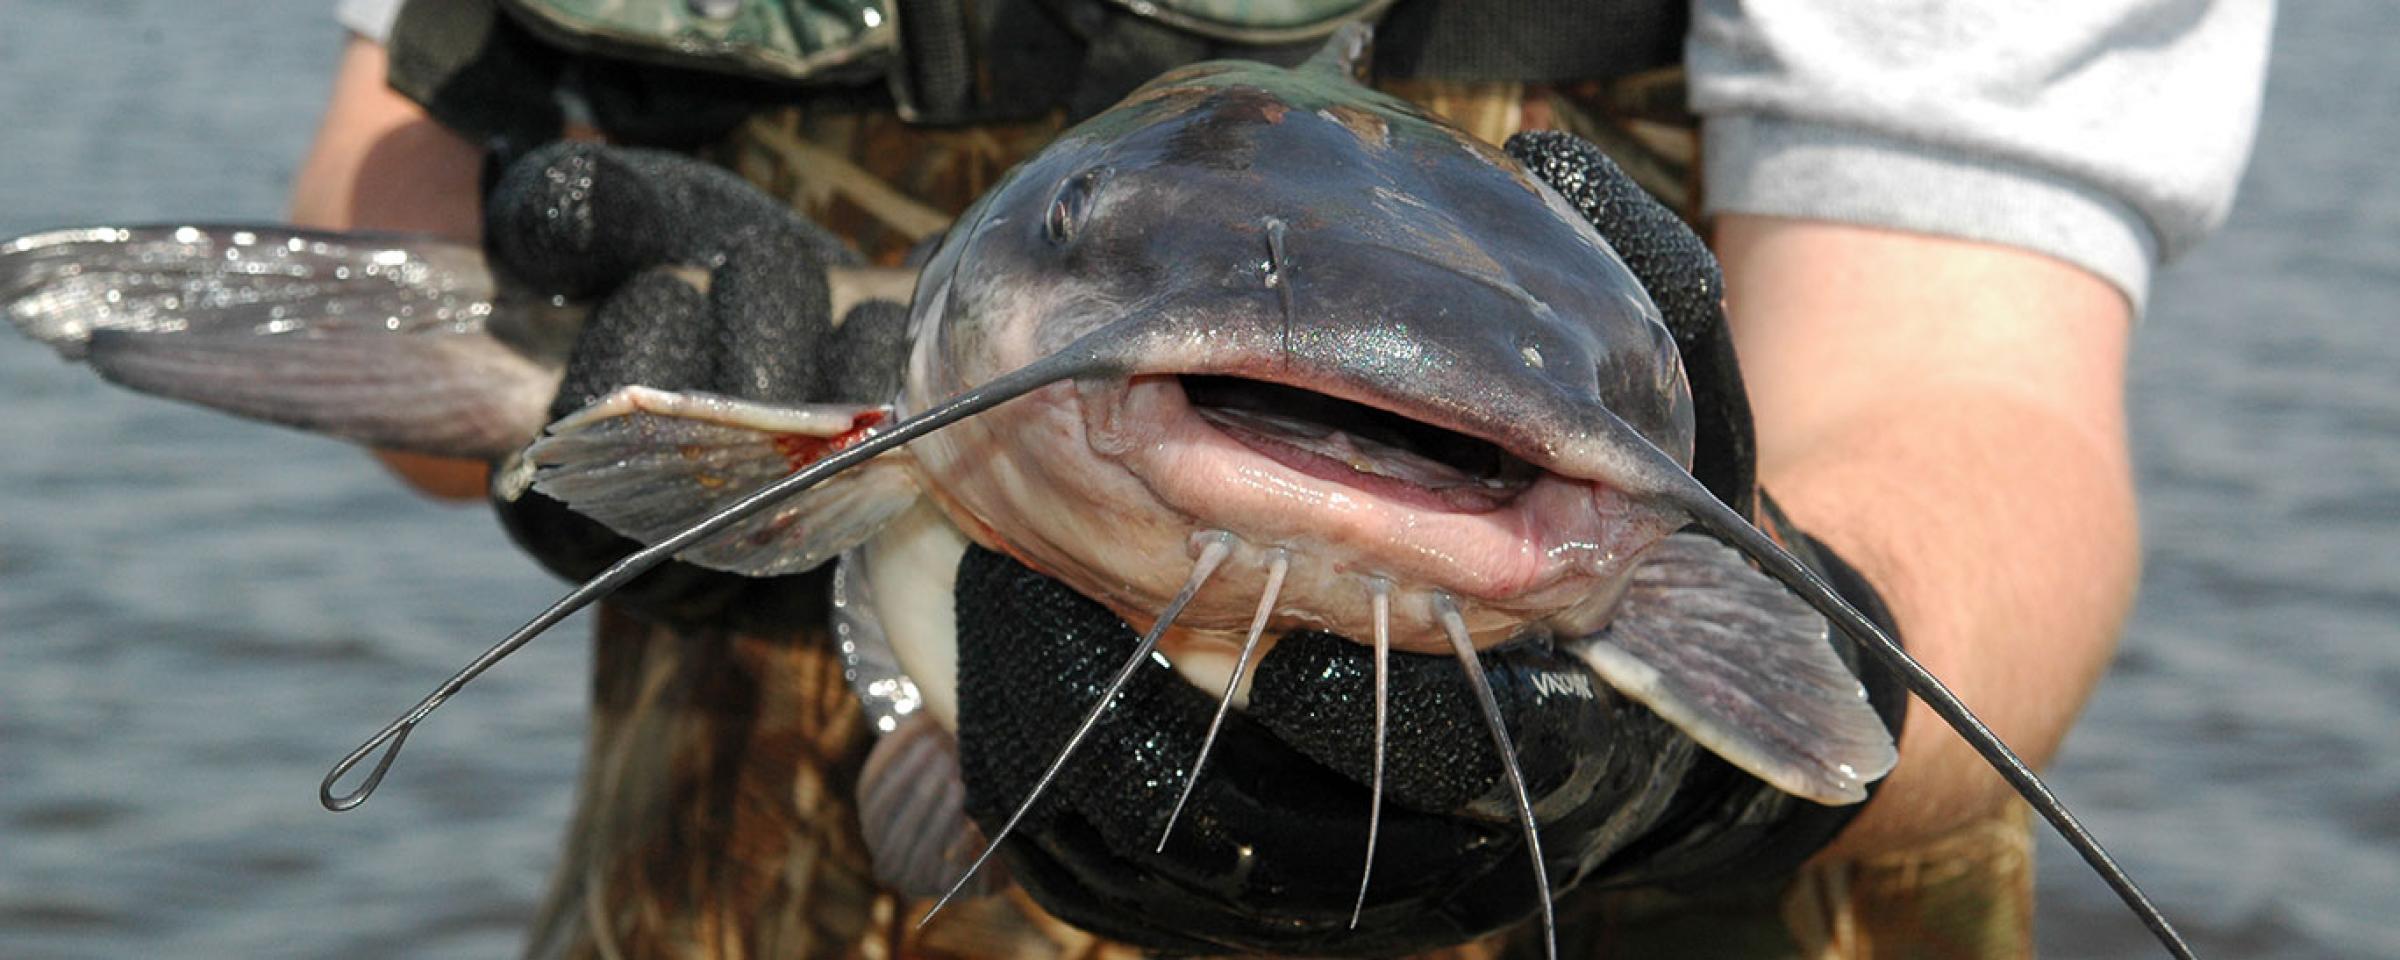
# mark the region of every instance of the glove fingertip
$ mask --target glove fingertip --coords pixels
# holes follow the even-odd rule
[[[484,229],[487,247],[494,260],[518,281],[577,299],[597,293],[626,272],[624,257],[608,256],[593,199],[600,180],[599,146],[587,143],[561,142],[534,149],[501,171],[485,200]]]
[[[713,336],[719,356],[714,392],[761,402],[795,404],[822,400],[816,389],[816,370],[831,361],[824,346],[830,325],[831,303],[828,281],[804,238],[771,232],[751,235],[730,249],[713,276],[709,304],[714,317]]]

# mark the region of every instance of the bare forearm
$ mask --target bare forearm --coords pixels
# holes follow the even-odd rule
[[[480,237],[479,179],[484,150],[438,124],[416,104],[388,87],[386,81],[387,59],[381,45],[352,36],[344,49],[326,112],[309,155],[295,177],[290,212],[295,223],[334,229],[373,229],[432,233],[471,242]]]
[[[1891,604],[1909,648],[2033,764],[2053,755],[2109,658],[2137,578],[2138,537],[2122,410],[2128,306],[2107,283],[2058,261],[2005,248],[1841,225],[1728,215],[1717,230],[1736,338],[1758,421],[1761,479],[1799,522],[1862,570]],[[2006,786],[1937,719],[1916,703],[1902,740],[1902,762],[1883,792],[1835,845],[1836,857],[1904,846],[1965,825],[2006,799]]]

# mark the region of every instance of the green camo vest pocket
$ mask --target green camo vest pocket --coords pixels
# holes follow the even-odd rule
[[[551,42],[572,51],[726,74],[785,81],[865,78],[878,74],[897,40],[892,14],[880,0],[503,0],[519,20]]]

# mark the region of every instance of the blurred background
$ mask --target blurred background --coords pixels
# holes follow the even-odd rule
[[[356,449],[130,395],[14,337],[0,336],[0,957],[443,957],[512,955],[547,878],[580,762],[588,627],[569,623],[490,674],[425,727],[375,803],[338,818],[318,809],[314,789],[328,764],[562,589],[516,554],[483,509],[434,506],[404,492]],[[2307,0],[2282,4],[2260,139],[2231,224],[2192,257],[2163,271],[2137,346],[2132,399],[2147,532],[2146,585],[2118,661],[2050,779],[2209,957],[2400,957],[2400,335],[2400,61],[2388,55],[2400,8],[2386,0]],[[320,109],[342,35],[327,0],[257,0],[237,6],[154,0],[11,0],[0,8],[0,238],[54,226],[173,220],[276,220]],[[2149,937],[2066,848],[2043,834],[2039,921],[2044,952],[2060,956],[2156,956]]]

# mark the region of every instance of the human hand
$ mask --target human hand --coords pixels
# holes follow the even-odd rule
[[[778,404],[885,400],[896,392],[904,343],[905,307],[893,300],[838,297],[828,273],[859,263],[842,241],[726,171],[677,154],[567,142],[537,150],[507,167],[486,202],[485,242],[495,266],[516,282],[540,292],[595,304],[574,344],[549,415],[556,420],[630,384]],[[821,620],[825,591],[791,582],[813,574],[756,579],[676,563],[639,579],[616,598],[644,617],[677,622],[714,621],[765,628]],[[527,487],[525,470],[503,470],[492,488],[495,508],[513,539],[553,571],[570,579],[586,579],[639,545]]]

